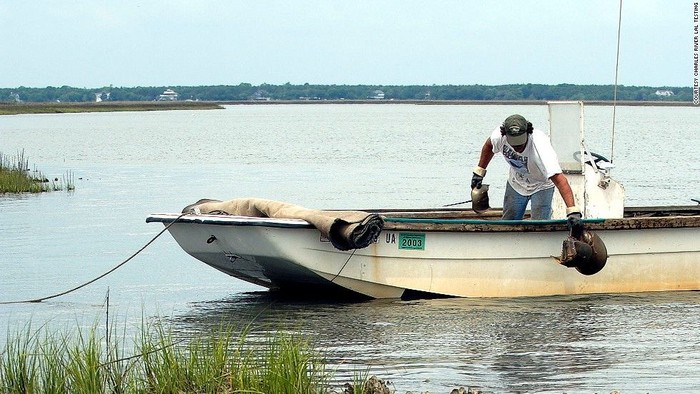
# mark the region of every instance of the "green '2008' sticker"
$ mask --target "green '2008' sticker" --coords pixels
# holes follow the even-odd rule
[[[425,250],[425,233],[399,233],[399,249],[418,250]]]

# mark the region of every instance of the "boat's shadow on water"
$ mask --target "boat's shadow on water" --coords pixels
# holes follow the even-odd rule
[[[367,369],[383,378],[406,381],[410,390],[435,388],[436,383],[446,387],[472,384],[503,390],[540,391],[546,389],[613,389],[605,378],[606,372],[615,369],[620,360],[643,365],[651,360],[677,359],[679,352],[691,351],[681,346],[683,331],[698,325],[696,315],[700,315],[700,292],[650,293],[615,295],[586,295],[499,299],[367,300],[314,299],[306,297],[292,299],[268,292],[241,293],[227,298],[194,304],[188,313],[173,317],[174,330],[184,332],[204,332],[226,325],[246,330],[248,336],[261,337],[277,330],[291,330],[307,335],[338,371],[340,379],[346,379],[356,372]],[[681,357],[695,357],[697,352],[692,352]],[[667,346],[677,350],[669,353]]]
[[[239,293],[232,296],[216,300],[193,303],[190,312],[173,317],[173,322],[177,324],[209,326],[217,326],[226,325],[247,327],[252,326],[261,326],[270,324],[287,326],[292,325],[299,329],[300,323],[289,317],[309,314],[316,310],[316,314],[306,317],[302,322],[307,322],[316,318],[323,321],[323,316],[329,311],[336,311],[361,305],[376,302],[365,297],[357,297],[338,296],[319,298],[309,294],[295,294],[266,291]]]

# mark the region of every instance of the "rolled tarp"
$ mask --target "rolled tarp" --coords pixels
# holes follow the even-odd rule
[[[301,206],[278,201],[256,198],[240,198],[225,201],[206,199],[200,200],[185,207],[182,212],[190,214],[221,214],[252,217],[262,217],[286,219],[303,219],[319,230],[323,236],[330,240],[334,247],[340,250],[347,250],[364,248],[375,242],[383,228],[385,222],[380,215],[359,211],[341,211],[309,209]]]

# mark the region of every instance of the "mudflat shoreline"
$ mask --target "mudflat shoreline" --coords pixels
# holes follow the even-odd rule
[[[548,101],[540,100],[514,100],[510,101],[494,100],[373,100],[257,100],[235,101],[193,101],[143,102],[139,101],[129,102],[98,102],[62,103],[58,102],[0,103],[0,115],[62,113],[99,112],[134,111],[194,110],[210,109],[222,109],[224,105],[265,105],[298,104],[312,105],[325,104],[378,104],[382,105],[399,104],[430,105],[545,105]],[[663,101],[617,101],[616,105],[625,106],[693,106],[693,102]],[[613,101],[583,101],[585,105],[612,105]]]
[[[212,102],[190,101],[155,101],[151,102],[83,102],[73,103],[51,102],[11,103],[0,103],[0,115],[29,114],[66,113],[95,112],[138,111],[188,110],[215,109],[219,109],[223,108],[220,104]]]

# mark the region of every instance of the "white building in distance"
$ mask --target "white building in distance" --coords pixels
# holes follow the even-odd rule
[[[174,91],[171,89],[167,89],[158,97],[158,101],[174,101],[178,99],[178,94]]]

